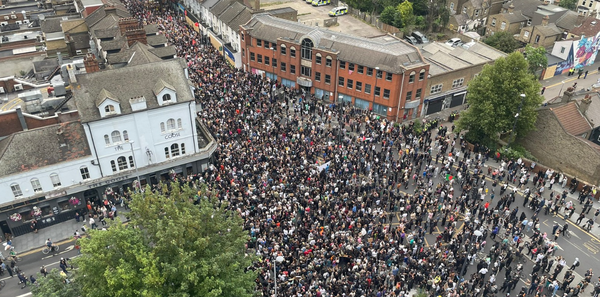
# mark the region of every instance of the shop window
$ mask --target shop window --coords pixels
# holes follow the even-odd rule
[[[66,200],[66,201],[59,202],[58,205],[60,210],[65,211],[71,209],[71,207],[69,201],[70,200]]]

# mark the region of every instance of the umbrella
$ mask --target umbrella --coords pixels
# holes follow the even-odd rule
[[[481,231],[479,230],[477,230],[473,232],[474,235],[478,237],[483,235]]]

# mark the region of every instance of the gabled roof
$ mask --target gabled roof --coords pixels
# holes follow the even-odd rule
[[[571,135],[578,136],[591,130],[592,128],[589,123],[582,114],[581,114],[575,101],[572,101],[568,103],[558,107],[552,108],[551,109],[565,130]]]
[[[36,169],[43,167],[77,159],[91,155],[83,127],[79,121],[51,125],[43,127],[15,133],[0,141],[0,177]]]
[[[573,11],[569,10],[568,9],[561,17],[555,21],[556,26],[565,30],[571,30],[576,27],[578,15],[579,14]]]
[[[551,23],[546,26],[540,25],[535,26],[535,28],[545,36],[547,37],[548,36],[560,35],[564,32],[562,30],[557,27],[554,23]]]
[[[151,48],[150,47],[149,51],[162,59],[169,58],[173,58],[176,54],[176,50],[174,46],[170,45],[169,45],[165,47]]]
[[[233,1],[234,0],[221,0],[212,7],[211,6],[210,11],[213,15],[217,16],[221,14],[223,12],[230,6]]]
[[[150,35],[146,37],[147,41],[148,44],[152,46],[161,45],[166,44],[168,41],[166,37],[162,34],[158,34],[160,35]]]
[[[512,13],[503,13],[499,14],[501,15],[510,23],[517,23],[526,21],[529,19],[521,12],[523,11],[518,11],[516,10]]]
[[[113,95],[108,91],[106,89],[102,89],[95,101],[96,105],[96,107],[98,107],[106,100],[111,100],[117,103],[119,102],[114,95]]]
[[[581,26],[573,28],[569,33],[579,36],[583,36],[584,34],[586,37],[595,36],[599,31],[600,33],[600,20],[597,19],[593,16],[587,16],[583,21]]]
[[[62,31],[65,33],[79,33],[86,32],[88,31],[87,24],[86,24],[84,19],[74,19],[72,20],[62,21],[61,23]]]
[[[511,3],[512,4],[514,5],[514,9],[515,11],[520,10],[522,14],[530,18],[532,18],[534,13],[538,8],[538,6],[542,5],[544,3],[539,0],[515,0],[507,2],[506,3],[502,5],[504,9],[508,9]]]
[[[176,89],[172,86],[163,80],[161,79],[159,79],[155,85],[153,89],[154,94],[157,95],[164,89],[166,88],[172,90],[172,91],[176,91]]]
[[[144,26],[144,29],[147,35],[153,35],[159,32],[159,28],[157,24],[149,24]]]
[[[85,20],[89,28],[98,29],[94,27],[94,26],[108,16],[114,16],[114,14],[106,11],[110,7],[115,7],[116,20],[118,21],[119,18],[132,17],[127,10],[122,4],[113,3],[109,5],[107,4],[97,9],[86,17]],[[100,28],[108,28],[103,26]]]

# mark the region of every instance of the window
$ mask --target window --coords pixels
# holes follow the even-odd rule
[[[282,55],[286,55],[287,54],[287,50],[285,45],[283,43],[280,48],[280,52]]]
[[[31,179],[31,184],[34,192],[36,193],[43,192],[42,187],[39,181],[40,180],[36,178],[32,178],[34,179]]]
[[[54,173],[53,173],[50,175],[51,181],[54,187],[58,187],[61,186],[60,178],[59,178],[58,174]]]
[[[117,159],[118,169],[120,170],[124,170],[128,168],[127,163],[126,157],[122,156]]]
[[[500,29],[503,30],[505,30],[506,26],[506,22],[503,21],[501,24],[501,25]]]
[[[338,85],[342,87],[344,86],[344,80],[345,80],[343,77],[339,77],[338,80]]]
[[[321,54],[317,53],[315,57],[315,60],[316,64],[321,65],[322,62],[322,58]]]
[[[565,52],[566,48],[565,47],[561,47],[560,54],[561,52],[561,54]]]
[[[411,72],[409,78],[409,83],[413,83],[415,79],[415,72]]]
[[[160,123],[161,132],[165,132],[166,131],[165,127],[165,123],[163,122]]]
[[[181,155],[184,155],[186,153],[185,150],[185,143],[181,143],[180,146]]]
[[[270,47],[269,46],[269,42],[268,41],[264,41],[264,48],[269,49]]]
[[[356,71],[360,74],[364,74],[364,66],[360,66],[359,64],[358,69],[358,71]]]
[[[310,67],[302,66],[301,67],[301,73],[302,75],[310,77],[311,75],[311,69]]]
[[[282,72],[286,72],[286,63],[282,62],[281,65],[281,70]]]
[[[135,168],[134,159],[133,161],[133,156],[130,156],[128,157],[129,163],[130,168]]]
[[[308,38],[306,38],[302,40],[301,47],[301,58],[304,59],[308,60],[312,60],[312,49],[314,46],[313,41]]]
[[[327,67],[331,67],[332,65],[332,58],[328,56],[326,58],[326,65]]]
[[[178,156],[179,156],[179,145],[175,143],[171,145],[171,154],[173,157]]]
[[[262,40],[258,39],[256,39],[256,45],[258,46],[262,46]]]
[[[425,73],[426,73],[425,69],[422,69],[420,72],[419,77],[419,81],[422,81],[425,77]]]
[[[536,35],[535,39],[535,43],[538,43],[540,39],[540,35]]]
[[[111,160],[110,163],[111,163],[111,167],[113,172],[116,172],[117,170],[116,164],[114,160]]]
[[[386,80],[388,81],[392,81],[393,74],[388,72],[387,74],[386,72]]]
[[[495,26],[496,24],[496,20],[497,19],[493,18],[491,24],[491,26]]]
[[[265,65],[270,65],[270,61],[269,57],[265,56],[264,58],[265,62],[264,61]]]
[[[290,55],[292,58],[296,58],[296,49],[293,47],[291,47],[290,50]]]
[[[475,10],[475,17],[478,17],[479,15],[479,10]]]
[[[467,12],[467,7],[463,7],[463,9],[462,13],[466,14]]]
[[[415,100],[416,99],[420,99],[422,94],[422,89],[418,89],[416,92]]]
[[[530,35],[529,31],[525,30],[523,35],[525,39],[526,38],[529,38],[529,33]]]
[[[430,92],[431,94],[435,94],[441,92],[442,90],[443,84],[440,84],[432,86]]]
[[[355,64],[351,63],[349,63],[349,71],[354,71],[355,69]]]
[[[356,90],[360,92],[362,91],[362,82],[356,82]]]
[[[171,95],[169,94],[165,94],[162,96],[163,102],[170,102],[171,100]]]
[[[167,122],[167,130],[175,130],[176,128],[175,124],[175,120],[173,119],[168,119]]]
[[[170,158],[169,149],[170,148],[166,147],[164,148],[165,154],[165,158],[168,159]]]
[[[294,65],[290,65],[290,73],[292,74],[296,74],[296,66]]]
[[[464,79],[465,78],[458,78],[460,79],[455,79],[453,82],[452,86],[453,90],[455,88],[461,87],[463,85]]]
[[[328,74],[326,74],[325,77],[325,82],[326,84],[330,84],[331,82],[331,76]]]
[[[381,79],[382,77],[383,72],[379,70],[377,70],[376,77],[376,78]]]
[[[178,119],[177,120],[177,125],[178,129],[182,129],[182,119],[180,118]]]
[[[250,59],[251,61],[255,61],[255,53],[251,52],[250,53]]]
[[[412,91],[408,91],[406,95],[406,100],[407,102],[412,100]]]
[[[315,81],[321,81],[321,73],[319,72],[315,72]]]
[[[127,130],[124,130],[123,133],[123,137],[124,141],[129,141],[128,133]]]
[[[277,49],[277,44],[275,43],[271,43],[271,49],[274,51],[278,50]]]
[[[87,167],[86,166],[82,166],[80,169],[80,173],[83,180],[89,179],[90,177],[89,171]]]
[[[105,144],[108,145],[110,145],[110,140],[108,135],[104,135]]]
[[[277,59],[273,58],[272,61],[272,65],[275,69],[277,66]]]
[[[111,134],[113,144],[114,143],[122,142],[121,141],[121,135],[119,131],[113,131]]]
[[[107,113],[111,113],[115,112],[115,109],[113,105],[109,105],[105,106],[105,112]]]
[[[346,62],[344,61],[340,61],[340,69],[345,69],[346,67]]]
[[[372,76],[373,74],[373,68],[368,67],[367,70],[367,74],[368,76]]]
[[[532,22],[532,19],[528,19],[527,24],[527,26],[531,26]]]
[[[22,192],[20,186],[16,183],[14,183],[10,186],[12,191],[15,198],[18,197],[22,196]]]
[[[454,9],[454,5],[455,5],[452,1],[450,4],[450,10],[453,11]]]
[[[262,56],[263,55],[259,54],[257,56],[257,61],[258,63],[262,63],[263,62],[262,57]]]
[[[347,81],[347,88],[352,89],[353,87],[353,80],[349,79]]]
[[[369,84],[365,84],[365,92],[366,94],[370,94],[371,92],[371,85]]]
[[[384,99],[389,99],[390,95],[390,90],[388,89],[384,89],[384,93],[383,95]]]
[[[242,41],[246,39],[243,38],[245,38],[243,32],[241,35],[241,39]]]
[[[378,87],[376,86],[374,91],[374,95],[377,97],[381,96],[380,95],[380,87]]]

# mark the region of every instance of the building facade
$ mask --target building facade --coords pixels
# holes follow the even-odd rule
[[[373,38],[363,38],[309,26],[263,14],[257,14],[245,25],[241,26],[242,60],[244,70],[269,77],[288,87],[300,89],[319,98],[329,102],[347,103],[362,109],[371,109],[376,113],[396,121],[419,117],[419,113],[425,93],[429,66],[415,47],[390,35]]]

